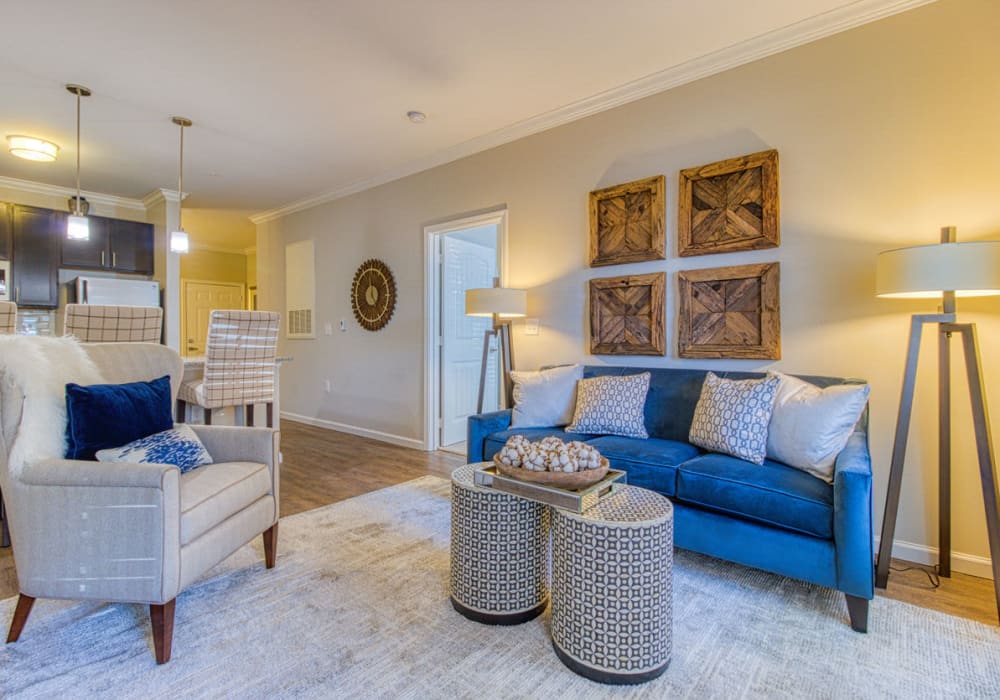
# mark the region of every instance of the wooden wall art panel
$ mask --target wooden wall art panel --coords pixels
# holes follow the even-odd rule
[[[661,175],[591,192],[589,199],[590,237],[590,266],[600,266],[661,259],[666,258],[665,235],[665,177]]]
[[[591,353],[595,355],[664,355],[666,347],[664,328],[665,272],[596,279],[590,281],[590,315]]]
[[[679,356],[683,358],[709,358],[780,359],[779,263],[767,263],[700,270],[680,271],[679,276]]]
[[[678,233],[678,252],[681,257],[777,247],[780,243],[779,222],[778,157],[777,150],[770,150],[681,171],[679,176]]]

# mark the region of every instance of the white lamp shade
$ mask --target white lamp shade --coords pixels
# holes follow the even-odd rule
[[[183,231],[175,231],[171,233],[170,240],[170,251],[176,253],[188,253],[190,247],[188,234]]]
[[[882,252],[878,255],[876,279],[876,294],[881,297],[900,298],[940,298],[943,291],[954,291],[957,296],[983,296],[1000,294],[1000,241],[945,243],[904,248]]]
[[[23,159],[44,162],[51,162],[56,160],[59,150],[59,146],[51,142],[30,136],[10,135],[7,139],[10,154]]]
[[[67,221],[67,238],[71,240],[89,240],[89,222],[86,216],[69,215]]]
[[[527,309],[527,293],[524,289],[495,288],[480,288],[466,290],[466,296],[465,311],[467,316],[483,316],[488,317],[496,314],[500,317],[506,318],[525,317]]]

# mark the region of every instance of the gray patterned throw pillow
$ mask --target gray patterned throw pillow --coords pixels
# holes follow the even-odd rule
[[[758,380],[727,380],[709,371],[705,378],[701,394],[694,413],[689,435],[690,442],[707,450],[730,455],[758,464],[763,464],[766,454],[768,427],[772,415],[775,396],[779,381],[777,375]]]
[[[580,380],[577,385],[576,406],[572,422],[565,428],[565,432],[611,435],[640,438],[649,438],[644,423],[644,408],[650,380],[650,372],[625,376],[603,376]]]

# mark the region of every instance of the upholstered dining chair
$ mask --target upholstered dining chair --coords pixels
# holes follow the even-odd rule
[[[158,307],[101,305],[79,304],[68,304],[65,309],[64,326],[64,335],[72,335],[82,342],[112,342],[157,343],[161,342],[163,309]]]
[[[17,305],[13,302],[5,301],[0,301],[0,334],[12,334],[16,332]]]
[[[254,404],[266,404],[266,426],[273,427],[274,378],[280,317],[277,312],[228,310],[214,310],[210,313],[203,378],[182,383],[179,391],[177,410],[178,421],[183,421],[188,403],[203,408],[205,424],[211,425],[213,409],[228,407],[246,407],[246,423],[252,427],[254,420]]]
[[[182,474],[174,465],[120,462],[114,464],[49,457],[29,459],[24,455],[37,453],[39,427],[53,422],[39,419],[39,379],[17,379],[19,371],[11,359],[0,356],[0,480],[7,502],[20,593],[6,642],[18,641],[36,598],[149,604],[156,663],[166,663],[171,655],[175,602],[179,594],[211,568],[259,535],[263,535],[266,568],[275,564],[279,510],[278,432],[264,428],[190,426],[215,461]],[[93,363],[103,381],[116,384],[149,380],[169,374],[173,398],[182,378],[183,364],[177,352],[163,345],[130,343],[75,344]],[[21,348],[9,355],[36,356],[35,363],[44,362],[49,349]],[[76,369],[61,370],[53,363],[49,372],[65,382]],[[26,342],[69,344],[62,339],[25,338]],[[55,426],[55,443],[61,446],[63,426]],[[35,365],[23,370],[20,375],[37,374]]]

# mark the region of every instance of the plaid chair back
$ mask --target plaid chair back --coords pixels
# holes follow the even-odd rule
[[[68,304],[65,310],[64,335],[72,335],[82,342],[135,342],[160,343],[162,330],[163,309],[158,307],[97,305],[81,304]]]
[[[0,301],[0,334],[12,334],[16,332],[17,305],[13,302],[5,301]]]
[[[216,408],[274,401],[274,377],[280,316],[277,312],[225,310],[213,310],[210,315],[203,382],[204,399],[201,405],[207,408]]]

